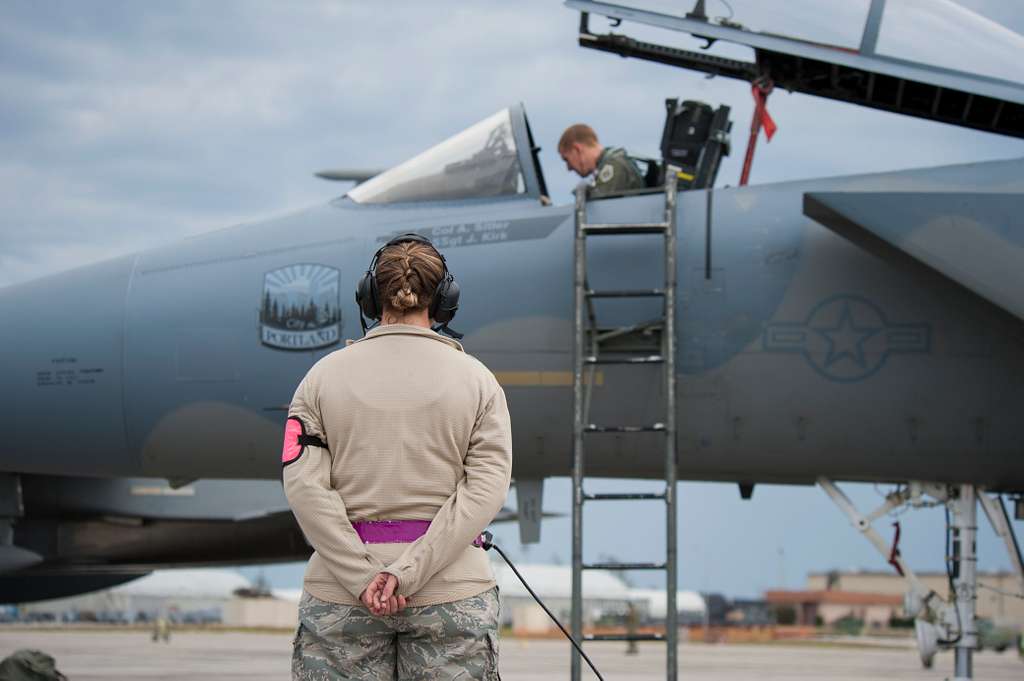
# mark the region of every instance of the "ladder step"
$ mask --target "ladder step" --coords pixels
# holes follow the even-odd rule
[[[620,357],[611,358],[607,357],[588,356],[583,358],[583,364],[588,365],[636,364],[657,364],[665,362],[663,356],[659,355],[648,355],[646,356]]]
[[[646,297],[663,297],[665,293],[664,289],[645,289],[603,290],[586,290],[585,296],[591,298],[623,298]]]
[[[623,433],[646,432],[665,432],[666,430],[664,423],[656,423],[651,425],[629,426],[601,426],[590,424],[583,427],[584,432],[601,433]]]
[[[665,493],[599,493],[595,494],[583,494],[583,500],[601,501],[608,500],[651,500],[666,499]]]
[[[582,636],[585,641],[599,642],[602,641],[665,641],[665,634],[655,633],[641,633],[639,634],[589,634]]]
[[[614,235],[637,234],[660,234],[665,232],[669,228],[669,224],[665,222],[658,222],[654,223],[612,223],[608,224],[600,223],[594,223],[584,224],[580,226],[581,230],[584,235]]]
[[[666,563],[631,563],[609,562],[602,562],[600,563],[585,563],[580,567],[584,570],[661,570],[666,569]]]

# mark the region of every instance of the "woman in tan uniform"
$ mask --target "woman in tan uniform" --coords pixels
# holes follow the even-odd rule
[[[512,461],[510,420],[504,394],[492,373],[456,341],[431,330],[431,319],[446,325],[457,308],[458,289],[440,253],[423,237],[412,234],[395,238],[378,251],[356,294],[363,314],[381,321],[360,339],[318,361],[299,384],[289,410],[283,454],[285,492],[297,520],[314,550],[306,571],[292,661],[293,679],[497,679],[498,592],[490,564],[476,539],[501,508],[509,488]]]

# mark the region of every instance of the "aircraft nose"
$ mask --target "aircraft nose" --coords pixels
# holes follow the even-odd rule
[[[95,475],[115,471],[127,463],[122,395],[124,308],[133,259],[120,258],[0,290],[0,314],[6,322],[0,326],[0,386],[0,424],[6,436],[0,448],[0,465],[7,471],[85,473]]]

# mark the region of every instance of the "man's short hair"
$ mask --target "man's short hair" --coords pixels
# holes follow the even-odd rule
[[[574,144],[578,143],[587,146],[593,146],[598,144],[598,139],[594,130],[586,124],[579,123],[569,126],[563,133],[558,144],[558,151],[561,152],[568,150]]]

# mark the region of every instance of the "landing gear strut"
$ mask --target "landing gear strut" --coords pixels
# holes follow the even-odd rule
[[[976,551],[977,507],[979,500],[997,535],[1003,537],[1021,583],[1024,588],[1024,563],[1006,511],[1001,499],[988,496],[984,489],[969,485],[948,485],[913,481],[888,495],[884,504],[867,515],[861,515],[852,502],[833,482],[821,477],[817,482],[856,527],[904,578],[907,584],[904,607],[906,615],[914,617],[919,651],[924,666],[929,668],[939,647],[954,648],[955,681],[963,681],[973,678],[972,653],[978,646],[978,633],[975,620],[977,596],[977,556]],[[947,513],[947,538],[946,565],[950,586],[950,599],[947,603],[936,593],[925,587],[895,549],[890,549],[871,523],[904,504],[915,508],[944,505]]]
[[[947,556],[947,570],[950,574],[954,597],[952,605],[956,621],[957,633],[953,643],[955,654],[955,681],[973,678],[972,653],[978,646],[977,630],[975,621],[977,594],[977,557],[976,552],[977,506],[974,486],[960,484],[947,504],[952,516],[951,530],[952,534],[952,554]]]

